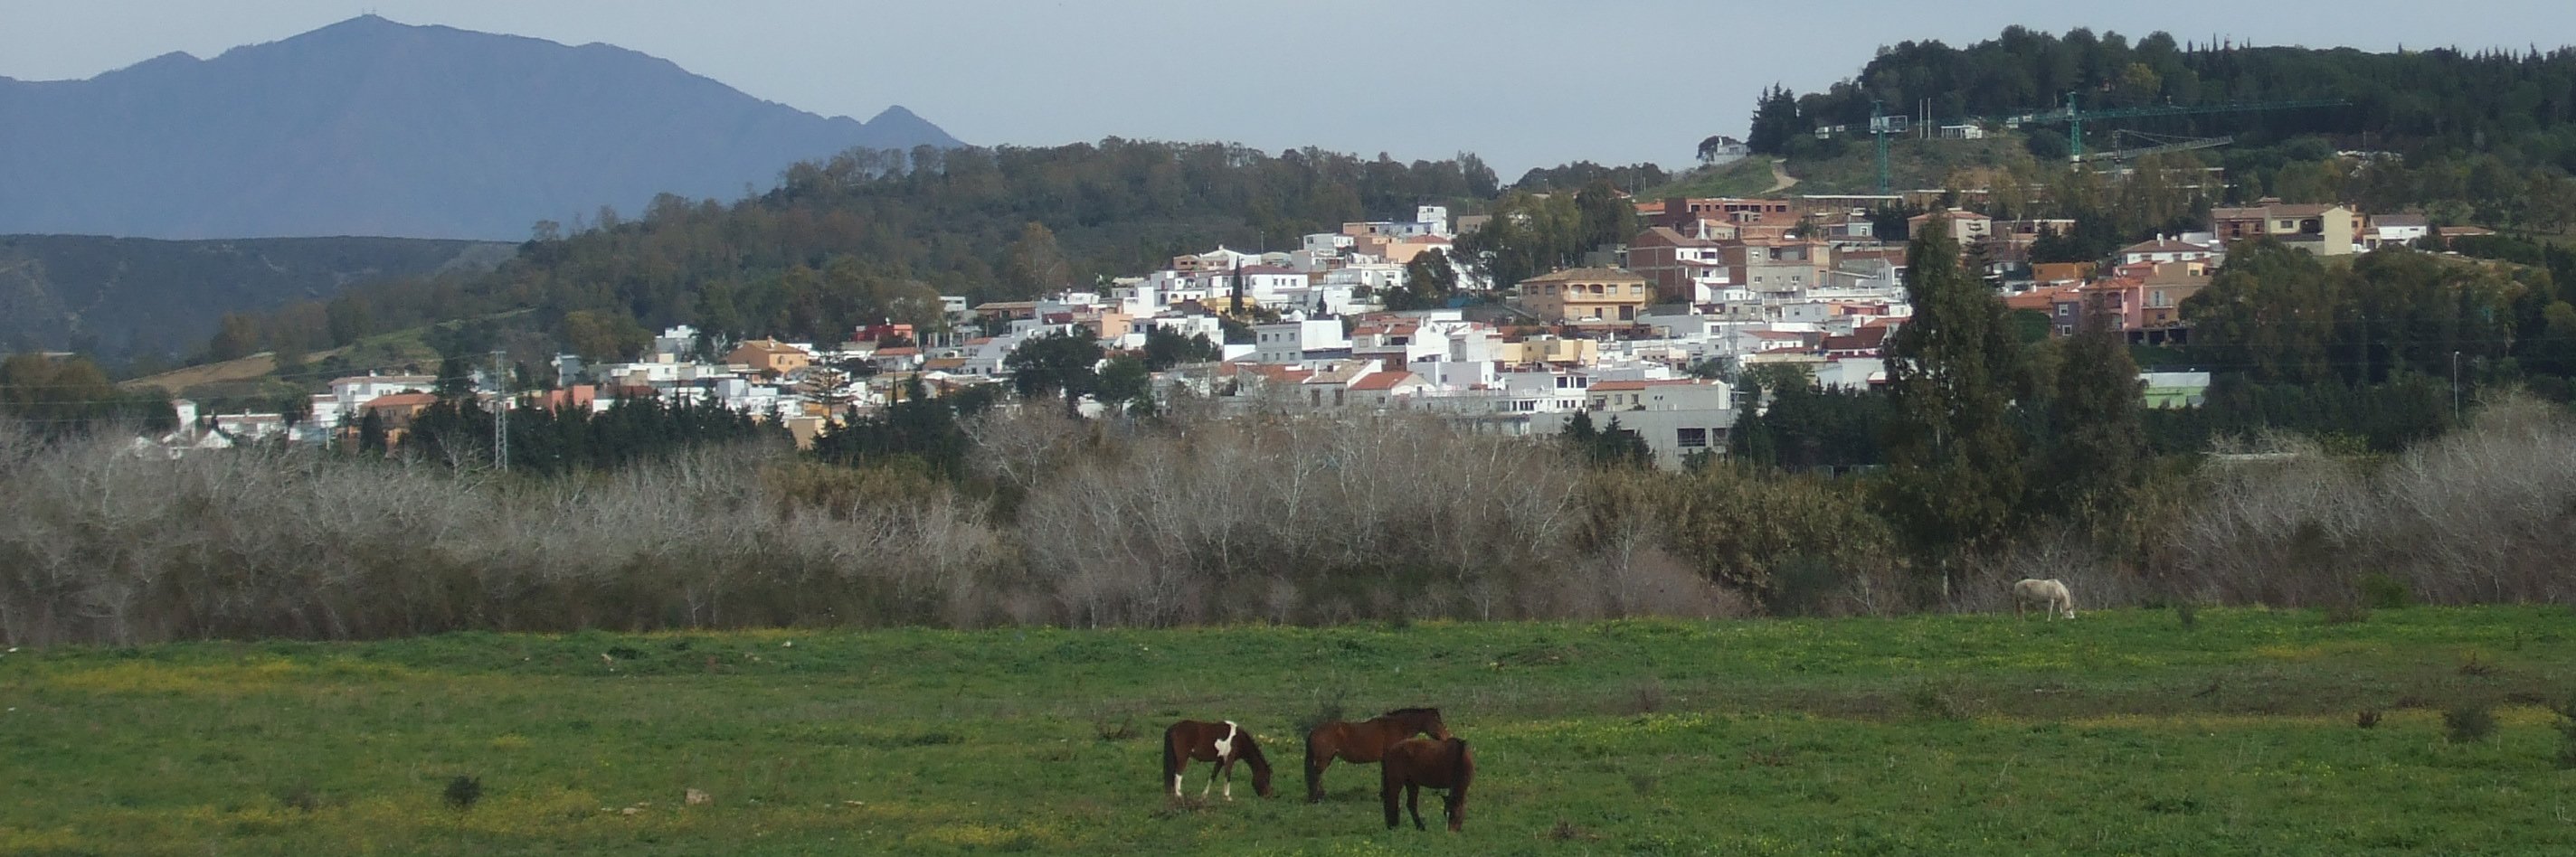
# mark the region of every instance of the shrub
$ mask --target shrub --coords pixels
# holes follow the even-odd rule
[[[1665,688],[1658,678],[1650,678],[1631,685],[1626,701],[1627,713],[1634,714],[1652,713],[1662,709],[1666,701]]]
[[[2480,652],[2471,651],[2465,655],[2461,664],[2457,669],[2458,673],[2464,676],[2477,677],[2488,677],[2494,675],[2498,670],[2492,663],[2485,660]]]
[[[472,808],[479,800],[483,792],[478,778],[459,774],[446,785],[443,795],[444,801],[453,809],[463,811]]]
[[[2551,725],[2560,734],[2561,740],[2555,759],[2557,766],[2563,769],[2576,769],[2576,694],[2571,694],[2567,701],[2550,707],[2559,719]]]
[[[2381,712],[2375,709],[2363,709],[2356,714],[2355,723],[2357,727],[2365,730],[2374,728],[2380,723],[2382,716]]]
[[[2443,711],[2446,738],[2453,743],[2471,743],[2485,740],[2491,736],[2497,727],[2491,706],[2483,702],[2461,702]]]
[[[2361,578],[2359,585],[2361,603],[2373,609],[2400,609],[2410,606],[2412,599],[2407,583],[2383,573],[2372,573]]]
[[[1968,705],[1963,697],[1961,686],[1957,680],[1948,678],[1936,678],[1919,681],[1906,690],[1906,700],[1918,716],[1943,720],[1963,720],[1969,717]]]
[[[2322,611],[2324,621],[2328,624],[2355,624],[2367,621],[2370,615],[2370,608],[2358,600],[2347,599],[2328,604]]]
[[[2196,629],[2198,612],[2197,606],[2188,601],[2178,601],[2172,606],[2182,629],[2189,631]]]

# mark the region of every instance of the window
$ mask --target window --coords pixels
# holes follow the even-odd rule
[[[1677,445],[1684,450],[1703,449],[1708,445],[1708,439],[1707,428],[1688,427],[1677,429]]]

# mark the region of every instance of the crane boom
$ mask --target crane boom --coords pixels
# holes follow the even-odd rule
[[[2008,117],[2003,122],[2008,128],[2031,124],[2064,122],[2070,126],[2071,153],[2074,160],[2084,160],[2083,123],[2087,121],[2155,116],[2267,111],[2323,107],[2348,106],[2350,102],[2344,99],[2320,99],[2224,103],[2200,105],[2160,105],[2087,111],[2080,108],[2079,94],[2070,92],[2066,97],[2066,107]]]

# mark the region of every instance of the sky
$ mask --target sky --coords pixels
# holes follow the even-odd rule
[[[2314,46],[2548,49],[2533,34],[2576,39],[2576,4],[2560,0],[2356,0],[2330,5],[2031,2],[1738,2],[1734,0],[1305,0],[1090,0],[723,0],[0,0],[0,75],[29,81],[85,78],[177,50],[208,59],[234,46],[273,41],[370,12],[398,21],[537,37],[575,45],[602,41],[661,57],[758,97],[826,115],[865,117],[900,103],[971,144],[1040,146],[1101,139],[1226,140],[1272,150],[1308,146],[1409,160],[1476,152],[1509,180],[1530,167],[1572,162],[1688,164],[1700,138],[1720,133],[1742,136],[1757,92],[1774,83],[1809,92],[1854,74],[1881,44],[1935,39],[1964,46],[2014,24],[2057,33],[2079,25],[2138,37],[2162,28],[2181,40]]]

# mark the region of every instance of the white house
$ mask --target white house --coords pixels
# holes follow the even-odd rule
[[[2218,255],[2211,246],[2188,243],[2159,234],[2155,239],[2124,247],[2120,252],[2121,264],[2135,264],[2143,262],[2160,263],[2182,261],[2207,261]]]
[[[2425,237],[2430,231],[2429,221],[2422,214],[2383,214],[2370,216],[2363,237],[2364,247],[2373,249],[2388,245],[2408,245]]]
[[[1353,342],[1343,334],[1341,321],[1337,319],[1316,319],[1255,326],[1255,360],[1265,364],[1298,365],[1349,358]]]

